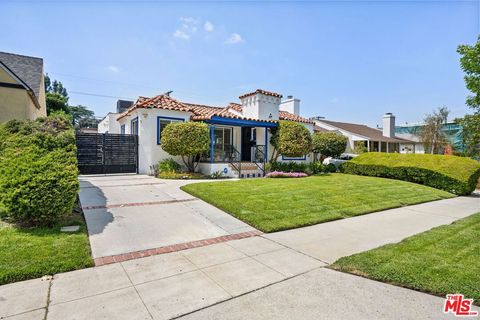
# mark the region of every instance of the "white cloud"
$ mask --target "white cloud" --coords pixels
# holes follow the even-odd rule
[[[107,67],[108,70],[112,72],[116,73],[120,72],[120,68],[114,65],[111,65]]]
[[[245,41],[241,36],[240,34],[236,33],[232,33],[229,37],[225,42],[225,43],[230,44],[235,44],[245,42]]]
[[[214,30],[214,26],[213,23],[209,22],[211,21],[206,21],[204,24],[204,30],[207,32],[212,32]]]
[[[182,17],[178,20],[181,22],[181,26],[173,33],[173,37],[180,38],[180,39],[189,40],[193,34],[197,32],[198,30],[197,23],[198,25],[199,20],[195,18],[191,17]]]
[[[173,34],[174,37],[186,40],[189,40],[190,39],[190,35],[189,35],[185,32],[179,29],[177,29]]]
[[[182,17],[181,16],[180,21],[186,24],[196,24],[198,23],[198,19],[191,17]]]

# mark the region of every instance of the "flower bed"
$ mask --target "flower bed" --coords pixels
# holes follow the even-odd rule
[[[287,172],[277,171],[273,171],[264,176],[267,178],[300,178],[309,176],[305,173],[301,172]]]

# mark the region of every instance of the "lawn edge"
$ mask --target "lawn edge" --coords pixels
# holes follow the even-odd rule
[[[198,184],[206,183],[208,182],[192,182],[194,183],[187,184],[180,187],[181,190],[211,205],[218,209],[223,211],[233,217],[247,224],[252,227],[257,229],[265,233],[272,233],[290,230],[312,226],[316,225],[350,218],[357,217],[365,215],[393,209],[407,207],[420,204],[425,203],[450,199],[458,197],[458,195],[452,194],[446,191],[427,186],[427,187],[447,193],[450,197],[441,197],[441,199],[437,199],[425,201],[421,201],[415,202],[405,205],[394,206],[386,207],[381,209],[369,211],[359,214],[352,216],[347,216],[335,218],[328,219],[320,222],[309,223],[294,227],[280,228],[270,231],[254,225],[244,220],[232,213],[227,210],[220,205],[218,205],[199,196],[199,194],[194,191],[190,191],[185,189],[185,187]],[[390,180],[399,180],[393,179],[387,179]],[[386,179],[388,178],[379,178],[382,179]],[[406,182],[411,183],[413,182]]]
[[[391,285],[415,291],[417,292],[429,294],[433,296],[444,298],[448,293],[439,292],[426,289],[417,288],[408,284],[394,281],[385,280],[381,280],[375,277],[371,277],[368,273],[363,272],[359,270],[357,271],[348,271],[343,267],[336,263],[342,259],[347,258],[363,254],[367,252],[373,251],[387,246],[392,246],[397,245],[408,239],[427,233],[431,232],[433,230],[444,227],[453,225],[464,219],[465,219],[477,214],[480,214],[480,211],[467,216],[463,218],[458,219],[447,224],[440,225],[416,234],[412,235],[401,240],[397,242],[388,243],[371,249],[346,256],[338,258],[337,260],[330,264],[324,267],[339,272],[356,276],[377,282]],[[473,305],[480,307],[480,301],[476,303],[474,301]]]

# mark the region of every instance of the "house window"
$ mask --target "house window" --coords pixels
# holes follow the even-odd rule
[[[138,135],[138,117],[131,120],[131,134],[136,135]]]
[[[125,124],[124,124],[120,126],[120,132],[123,136],[125,133]]]
[[[214,140],[215,148],[223,151],[229,148],[232,144],[232,128],[228,127],[215,127],[214,132]]]
[[[282,155],[282,160],[288,160],[286,161],[297,160],[306,160],[306,155],[305,155],[302,157],[296,158],[292,158],[286,157]]]
[[[163,130],[164,130],[166,126],[172,123],[179,122],[184,122],[184,120],[183,118],[163,117],[157,117],[157,145],[160,145],[161,143],[161,134]]]

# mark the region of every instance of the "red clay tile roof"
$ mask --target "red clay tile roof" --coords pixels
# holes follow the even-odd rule
[[[137,100],[130,108],[120,115],[117,119],[118,120],[128,115],[133,111],[139,108],[157,108],[162,109],[183,111],[187,112],[191,109],[182,103],[172,98],[167,95],[159,95],[152,98],[140,97]]]
[[[279,119],[282,120],[287,120],[292,121],[305,123],[310,124],[314,124],[314,122],[308,119],[291,113],[284,111],[279,111]]]
[[[241,99],[252,95],[258,94],[262,94],[275,97],[281,98],[283,97],[281,94],[268,91],[260,89],[257,89],[256,91],[244,94],[238,97]]]
[[[178,101],[167,95],[159,95],[152,98],[140,97],[137,100],[131,107],[117,118],[117,121],[128,115],[136,109],[141,108],[155,108],[169,110],[177,110],[191,113],[191,120],[197,121],[204,120],[208,120],[215,116],[227,118],[250,120],[262,122],[277,122],[274,120],[260,120],[251,118],[247,118],[229,111],[231,109],[239,113],[241,113],[243,109],[241,105],[236,103],[231,103],[226,107],[216,107],[204,105],[182,102]],[[302,117],[283,111],[279,111],[279,120],[287,120],[305,123],[309,124],[313,124],[314,122]]]
[[[232,109],[236,111],[241,113],[243,110],[242,106],[240,104],[231,102],[227,107],[228,109]]]
[[[238,119],[250,120],[262,122],[277,122],[273,120],[261,120],[243,117],[233,113],[228,110],[231,105],[227,107],[216,107],[183,102],[178,101],[167,95],[160,95],[152,98],[141,97],[135,102],[133,106],[119,116],[116,120],[119,120],[128,115],[136,109],[141,108],[153,108],[183,111],[192,113],[191,120],[208,120],[215,116]],[[240,107],[241,111],[241,106],[237,104],[236,108]]]

